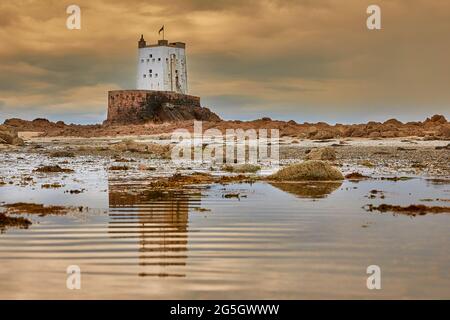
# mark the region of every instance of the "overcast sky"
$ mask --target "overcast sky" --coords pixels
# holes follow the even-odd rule
[[[79,0],[63,1],[1,0],[0,8],[0,121],[12,117],[31,119],[39,117],[78,123],[93,123],[105,120],[108,90],[133,89],[135,85],[137,42],[142,32],[149,43],[157,42],[160,25],[166,25],[166,38],[170,41],[181,41],[187,43],[189,94],[201,96],[203,105],[209,107],[225,119],[254,119],[268,116],[275,119],[350,123],[397,118],[404,121],[417,120],[436,113],[450,117],[450,1],[436,0],[207,0]],[[368,4],[378,4],[382,11],[382,30],[370,31],[366,28],[367,8]],[[81,30],[66,30],[66,6],[77,3],[81,8]]]

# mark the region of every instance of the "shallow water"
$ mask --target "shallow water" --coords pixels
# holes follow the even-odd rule
[[[59,216],[32,217],[33,225],[27,230],[7,229],[0,236],[0,298],[114,298],[162,299],[255,298],[426,298],[450,298],[450,215],[444,214],[412,217],[408,216],[366,212],[362,207],[369,203],[449,205],[442,201],[421,202],[421,199],[450,199],[450,185],[428,181],[420,178],[398,182],[374,180],[327,185],[271,184],[266,183],[219,185],[162,193],[146,191],[144,181],[131,180],[128,173],[107,174],[102,163],[98,162],[66,178],[51,176],[35,177],[36,184],[27,186],[7,185],[0,188],[0,200],[10,203],[21,201],[49,204],[82,205],[90,208],[81,213]],[[78,264],[82,273],[82,290],[67,290],[66,285],[66,267]],[[381,266],[382,290],[368,290],[366,269],[370,265]],[[40,182],[58,180],[64,180],[65,187],[58,189],[39,189]],[[383,190],[385,199],[367,197],[372,189]],[[63,191],[85,187],[84,193],[73,195]]]

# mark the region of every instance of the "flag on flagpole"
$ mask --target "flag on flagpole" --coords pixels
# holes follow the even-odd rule
[[[158,32],[159,36],[160,35],[162,31],[163,34],[163,41],[164,39],[164,25],[163,25]]]

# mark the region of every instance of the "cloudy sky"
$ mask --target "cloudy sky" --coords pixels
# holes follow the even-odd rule
[[[1,0],[0,8],[0,121],[12,117],[31,119],[39,117],[78,123],[101,122],[106,116],[107,90],[135,88],[137,41],[142,32],[148,42],[157,42],[160,25],[165,24],[167,40],[187,42],[189,86],[191,94],[201,96],[203,105],[210,107],[225,119],[255,119],[264,116],[286,120],[352,123],[396,117],[401,120],[418,120],[437,112],[450,118],[450,2],[439,0],[149,0]],[[382,11],[382,30],[371,31],[366,28],[367,6],[378,3]],[[74,3],[81,7],[81,30],[67,30],[66,25],[66,7]]]

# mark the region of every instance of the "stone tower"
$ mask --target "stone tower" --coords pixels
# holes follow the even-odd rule
[[[185,50],[185,43],[179,42],[170,43],[166,40],[159,40],[157,44],[147,44],[142,34],[138,43],[138,47],[137,90],[169,91],[184,94],[188,94],[186,57]]]

